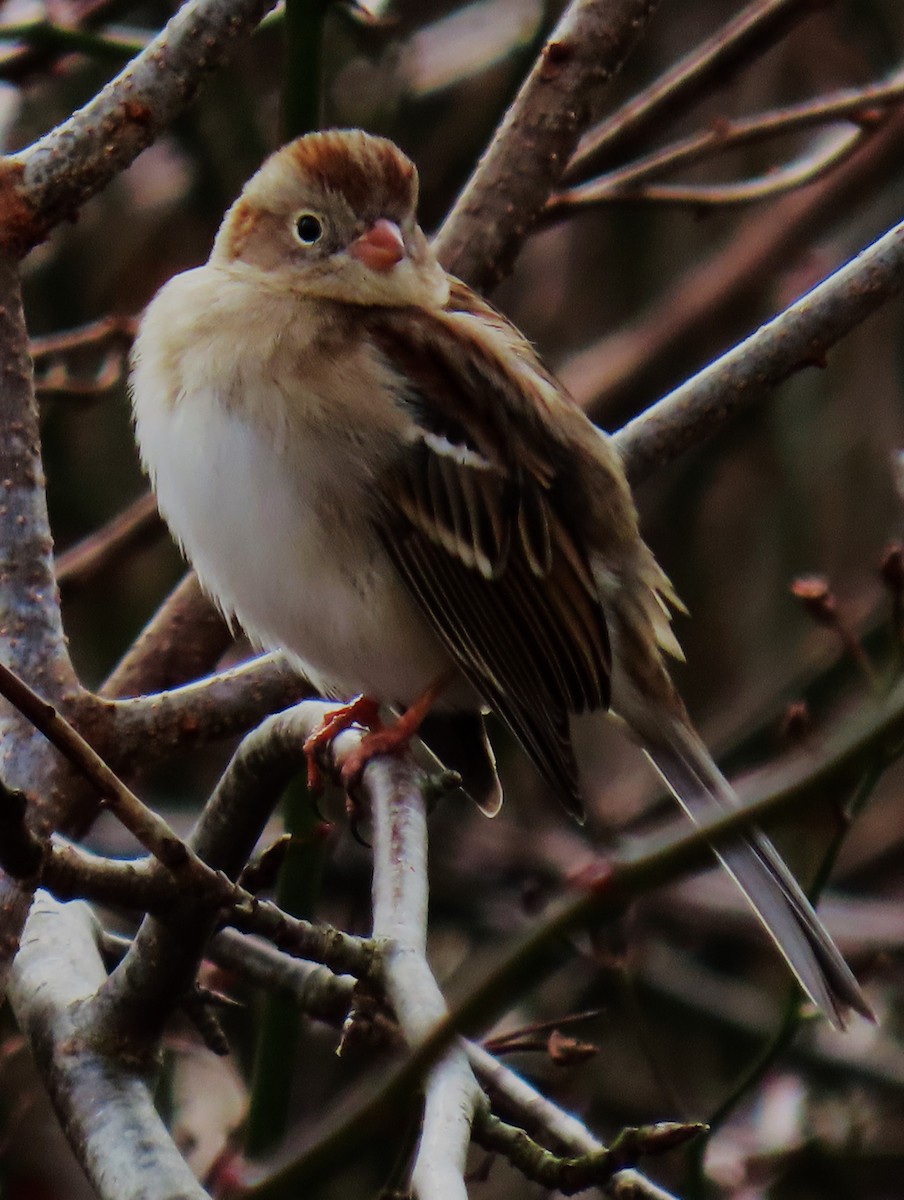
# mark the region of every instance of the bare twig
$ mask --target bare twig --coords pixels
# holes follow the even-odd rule
[[[527,1178],[569,1196],[591,1187],[608,1186],[616,1175],[635,1166],[641,1156],[666,1153],[684,1144],[706,1130],[704,1125],[667,1123],[642,1127],[625,1128],[613,1141],[611,1146],[573,1157],[555,1155],[526,1135],[519,1127],[511,1126],[483,1110],[475,1122],[474,1130],[475,1140],[487,1149],[504,1154]]]
[[[884,83],[838,92],[799,104],[756,114],[750,117],[715,121],[706,129],[587,182],[560,191],[550,198],[548,210],[563,205],[587,203],[595,193],[596,199],[635,196],[639,185],[672,172],[722,154],[726,151],[781,136],[797,130],[822,126],[847,120],[859,130],[876,128],[891,107],[899,105],[904,99],[904,75],[899,71]]]
[[[236,42],[252,30],[273,4],[273,0],[189,0],[138,57],[85,106],[15,158],[7,161],[0,180],[0,210],[4,216],[1,243],[8,251],[21,255],[43,239],[54,225],[67,218],[133,160],[191,101],[204,77],[228,58]]]
[[[208,672],[232,642],[232,634],[225,620],[202,590],[195,574],[191,572],[174,590],[103,685],[100,695],[111,698],[137,696],[179,686]]]
[[[110,809],[148,851],[169,869],[180,870],[191,865],[203,866],[189,851],[165,821],[141,802],[53,705],[40,697],[23,680],[0,662],[0,693],[41,732],[75,769],[96,788]]]
[[[892,230],[761,329],[620,430],[616,440],[630,478],[636,482],[713,433],[731,417],[753,405],[791,375],[802,368],[822,364],[831,346],[904,287],[904,222]]]
[[[798,23],[817,9],[826,6],[831,0],[755,0],[750,5],[653,83],[583,137],[568,166],[567,177],[571,180],[602,160],[610,161],[625,148],[625,142],[637,142],[654,129],[661,129],[663,122],[678,120],[706,93],[725,83],[736,71],[764,53]]]
[[[57,581],[61,588],[73,589],[83,585],[128,556],[136,549],[148,543],[165,529],[158,512],[155,497],[146,493],[101,528],[65,551],[56,560]]]
[[[776,197],[816,181],[841,165],[868,135],[868,130],[857,130],[825,137],[800,157],[757,178],[722,184],[678,184],[642,182],[628,170],[557,193],[550,198],[547,213],[550,218],[560,217],[595,205],[632,201],[642,201],[701,209],[745,205]],[[637,175],[646,176],[646,168]]]
[[[7,82],[21,84],[27,81],[35,74],[46,69],[55,62],[59,54],[65,52],[63,47],[45,44],[5,48],[0,54],[0,77]],[[76,5],[66,6],[69,10],[65,15],[70,17],[72,26],[84,31],[98,28],[106,19],[119,0],[86,0]],[[56,5],[54,10],[58,12],[63,5]]]
[[[673,285],[648,310],[627,327],[603,338],[562,365],[559,375],[572,395],[599,418],[604,414],[612,421],[620,401],[629,395],[642,394],[667,371],[674,377],[685,367],[690,351],[696,348],[699,362],[711,347],[707,340],[715,328],[723,330],[729,317],[729,327],[742,332],[752,301],[762,293],[764,280],[770,278],[775,268],[786,265],[790,254],[799,255],[836,219],[848,199],[859,200],[899,156],[904,132],[904,114],[896,111],[871,138],[861,143],[849,159],[823,181],[782,199],[765,213],[743,220],[727,244]]]
[[[290,996],[301,1012],[339,1028],[344,1021],[352,1001],[355,979],[350,975],[338,975],[322,965],[290,956],[258,938],[242,934],[233,929],[225,929],[215,935],[207,950],[207,956],[220,967],[269,990],[275,990]]]
[[[102,348],[110,342],[122,343],[125,348],[132,343],[137,327],[137,317],[111,315],[71,330],[34,337],[29,341],[29,350],[36,367],[46,359],[53,359],[77,351]]]
[[[494,139],[436,238],[436,249],[445,267],[481,288],[493,285],[508,271],[519,246],[540,215],[551,190],[558,181],[584,127],[591,118],[600,88],[617,70],[638,41],[656,6],[656,0],[572,0],[504,119]]]

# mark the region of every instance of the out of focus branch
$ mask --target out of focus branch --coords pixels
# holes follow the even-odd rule
[[[558,217],[597,205],[630,200],[685,207],[701,212],[706,209],[732,207],[757,203],[780,196],[823,178],[849,158],[867,135],[867,130],[859,129],[818,140],[816,145],[792,161],[768,171],[762,176],[728,183],[694,184],[643,182],[613,183],[609,178],[579,186],[552,197],[548,211],[551,217]]]
[[[128,165],[190,103],[205,76],[226,61],[236,43],[249,33],[272,6],[275,0],[189,0],[145,50],[85,106],[20,154],[5,161],[0,179],[0,210],[3,218],[0,246],[20,256],[42,240],[59,221],[74,215],[78,208]]]
[[[748,118],[715,120],[708,128],[589,181],[563,189],[550,197],[547,207],[549,214],[597,203],[646,197],[643,185],[661,176],[723,154],[729,150],[776,138],[798,130],[849,121],[862,134],[877,127],[889,110],[904,101],[904,74],[898,72],[886,83],[838,92],[796,105],[757,114]],[[822,156],[841,152],[839,146],[822,149]],[[858,143],[846,138],[842,145],[852,148]],[[806,159],[818,158],[817,148],[807,154]]]
[[[766,325],[621,429],[616,440],[630,479],[636,483],[689,448],[702,442],[730,419],[767,396],[773,388],[802,368],[823,365],[829,350],[842,337],[904,288],[904,223],[900,224]]]
[[[101,689],[101,696],[115,698],[142,695],[176,687],[205,674],[211,669],[233,640],[228,624],[201,588],[193,571],[176,587],[111,674]]]
[[[523,240],[540,216],[551,190],[556,185],[586,123],[592,118],[600,88],[616,73],[641,36],[656,6],[656,0],[572,0],[514,101],[480,163],[436,237],[435,249],[448,270],[481,288],[490,287],[506,274]]]
[[[164,526],[157,509],[156,499],[152,494],[146,493],[106,524],[59,555],[56,560],[56,573],[59,586],[68,590],[78,588],[129,556],[136,549],[145,545],[163,532]]]
[[[874,133],[904,97],[904,73],[898,71],[885,83],[839,93],[743,119],[714,122],[710,128],[599,177],[552,194],[546,207],[547,219],[557,219],[584,208],[607,203],[641,200],[700,207],[733,205],[756,202],[810,183],[829,172],[851,155],[864,138]],[[846,119],[856,128],[818,141],[798,158],[784,166],[770,170],[760,179],[719,184],[669,184],[656,181],[658,177],[700,162],[731,149],[784,135],[798,129],[837,123]]]
[[[572,179],[602,161],[609,162],[618,154],[664,124],[679,119],[706,94],[725,83],[741,68],[763,54],[797,24],[818,9],[827,6],[832,0],[756,0],[643,91],[639,93],[583,137],[568,166],[566,177]]]
[[[688,357],[688,347],[698,348],[698,362],[710,348],[706,341],[717,313],[722,326],[730,313],[736,328],[774,270],[787,264],[789,255],[798,256],[834,222],[848,200],[859,200],[899,156],[904,138],[904,113],[898,111],[852,153],[851,157],[821,182],[784,198],[769,210],[741,222],[728,242],[708,259],[695,266],[631,324],[604,337],[563,364],[558,372],[570,393],[598,419],[606,415],[611,421],[627,398],[641,396],[666,369],[674,373]]]

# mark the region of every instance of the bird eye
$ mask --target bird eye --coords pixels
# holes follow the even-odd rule
[[[296,232],[299,239],[304,245],[313,245],[320,240],[323,234],[323,229],[321,221],[311,213],[304,213],[296,220]]]

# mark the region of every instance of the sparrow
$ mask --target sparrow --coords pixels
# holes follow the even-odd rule
[[[406,737],[417,728],[440,755],[457,753],[467,786],[491,813],[502,800],[482,717],[490,709],[510,728],[552,792],[577,816],[583,803],[568,725],[573,714],[607,709],[627,725],[692,819],[705,819],[737,805],[735,795],[695,731],[667,670],[665,656],[682,656],[669,619],[681,602],[639,532],[636,508],[616,449],[570,398],[513,324],[441,266],[416,220],[418,177],[413,163],[390,141],[357,130],[309,133],[278,150],[257,171],[224,217],[207,263],[166,282],[143,315],[131,362],[131,390],[138,445],[164,517],[210,595],[262,647],[283,649],[323,694],[407,707]],[[812,1001],[841,1027],[849,1009],[871,1015],[859,986],[798,884],[766,836],[757,830],[717,851]]]

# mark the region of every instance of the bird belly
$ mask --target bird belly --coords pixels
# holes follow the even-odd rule
[[[226,410],[215,393],[194,393],[167,410],[157,405],[150,414],[137,407],[137,427],[142,454],[155,482],[160,509],[199,575],[202,584],[227,615],[235,615],[252,639],[265,648],[288,650],[315,685],[339,697],[365,692],[387,702],[407,704],[450,666],[450,660],[409,597],[364,512],[366,481],[351,463],[318,446],[315,430],[303,454],[288,454],[267,431],[255,430],[241,414]]]

